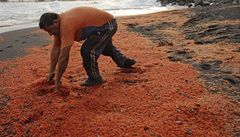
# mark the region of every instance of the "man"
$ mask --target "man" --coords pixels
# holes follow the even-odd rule
[[[53,81],[55,74],[56,63],[58,67],[55,80],[55,90],[58,91],[61,85],[61,78],[67,67],[69,60],[69,53],[74,41],[78,41],[85,40],[81,48],[81,54],[83,61],[83,66],[89,78],[81,85],[84,86],[93,86],[102,84],[104,81],[101,76],[99,70],[97,60],[101,54],[111,57],[118,67],[123,68],[129,68],[136,63],[135,60],[126,57],[118,50],[114,46],[112,42],[112,38],[117,30],[117,25],[116,21],[112,15],[104,11],[95,8],[87,7],[78,7],[65,12],[60,14],[52,13],[44,13],[40,18],[39,25],[40,29],[46,30],[49,34],[54,36],[54,41],[53,46],[51,52],[51,61],[49,74],[48,78],[48,82]]]

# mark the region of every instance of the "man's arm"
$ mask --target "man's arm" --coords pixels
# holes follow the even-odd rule
[[[58,67],[55,83],[55,90],[58,90],[60,88],[61,84],[61,78],[67,67],[69,61],[69,57],[71,46],[72,45],[65,47],[61,49],[60,55],[58,61]]]
[[[60,52],[60,41],[59,37],[56,37],[55,35],[54,40],[53,46],[52,48],[50,57],[51,59],[50,69],[48,78],[48,82],[52,81],[55,75],[55,73],[54,73],[56,68],[56,64],[57,64]]]

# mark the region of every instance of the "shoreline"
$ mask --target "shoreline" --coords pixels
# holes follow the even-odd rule
[[[38,26],[36,21],[35,23],[30,23],[27,25],[20,24],[16,25],[11,26],[13,25],[11,25],[4,27],[1,26],[0,29],[1,27],[0,34],[7,33],[12,31],[16,31],[24,29],[33,28],[39,27]]]
[[[118,18],[126,17],[130,16],[134,16],[151,14],[158,13],[166,11],[177,10],[185,9],[188,7],[186,6],[180,6],[174,5],[176,6],[169,6],[161,7],[161,10],[155,11],[146,11],[146,13],[138,14],[140,13],[133,13],[129,12],[130,15],[120,15],[114,17]],[[8,26],[8,24],[6,28],[1,26],[0,27],[3,30],[0,30],[0,34],[9,32],[13,31],[17,31],[18,30],[30,28],[34,27],[38,27],[38,22],[34,22],[30,23],[26,24],[28,25],[23,24],[19,24],[11,26],[12,25]]]
[[[44,45],[51,44],[51,37],[46,33],[40,30],[37,26],[35,27],[31,27],[33,26],[30,27],[21,29],[6,31],[8,32],[1,32],[0,35],[0,60],[1,61],[9,60],[14,59],[18,57],[23,57],[25,54],[26,56],[26,48]],[[181,10],[186,10],[186,6],[184,9],[182,5],[181,9],[180,7],[177,7],[177,9],[171,9],[157,12],[151,13],[142,14],[136,15],[128,15],[116,17],[116,19],[121,20],[124,18],[133,18],[151,15],[163,13],[162,12],[178,11]],[[39,31],[36,33],[30,33],[33,31]],[[35,39],[38,37],[39,37],[39,39]],[[19,45],[17,46],[12,46],[14,45]],[[19,36],[18,33],[21,33]],[[1,40],[2,38],[2,42]],[[19,47],[19,51],[18,49]]]

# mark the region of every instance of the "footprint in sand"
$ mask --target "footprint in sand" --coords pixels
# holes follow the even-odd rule
[[[42,116],[43,116],[44,112],[43,114],[43,111],[39,111],[35,112],[27,118],[26,119],[22,121],[23,126],[24,125],[32,123],[37,120]]]
[[[140,83],[145,83],[149,81],[148,79],[127,79],[122,81],[124,82],[122,83],[129,85]]]
[[[5,47],[7,48],[10,48],[14,46],[11,45],[9,46]]]
[[[136,67],[129,69],[121,69],[121,72],[124,73],[137,73],[141,74],[145,72],[146,70],[139,68],[134,68]]]
[[[48,94],[49,93],[55,92],[54,91],[54,89],[49,87],[50,86],[46,86],[42,85],[44,86],[38,88],[36,92],[37,94],[37,96],[43,96]]]
[[[5,49],[7,49],[13,47],[11,44],[9,47],[8,45]],[[4,49],[0,49],[0,52],[3,52],[4,50]]]

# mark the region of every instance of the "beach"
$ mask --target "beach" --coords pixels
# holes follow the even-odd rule
[[[71,50],[69,65],[62,78],[62,90],[69,94],[63,96],[60,92],[54,92],[54,86],[46,82],[50,62],[51,38],[47,33],[35,28],[27,29],[0,34],[0,75],[1,79],[0,86],[0,130],[1,136],[66,136],[107,137],[112,136],[139,137],[143,136],[152,137],[178,137],[182,136],[203,137],[236,137],[240,136],[240,59],[239,29],[240,19],[238,13],[240,5],[220,5],[213,7],[175,10],[143,15],[118,17],[118,30],[113,39],[116,47],[129,57],[136,59],[136,65],[130,69],[119,69],[109,57],[101,56],[98,62],[101,73],[106,81],[103,85],[94,87],[81,87],[80,83],[86,80],[87,76],[82,66],[82,60],[80,54],[81,42],[74,44]],[[218,12],[221,16],[215,16]]]

